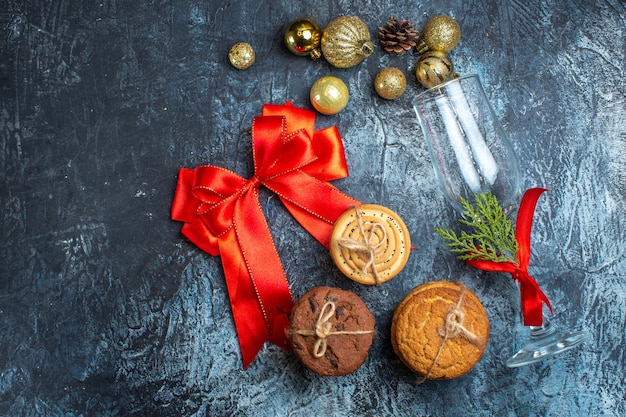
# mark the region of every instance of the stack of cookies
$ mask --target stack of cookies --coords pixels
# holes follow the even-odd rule
[[[421,285],[412,290],[396,308],[391,325],[391,337],[394,350],[404,364],[420,376],[421,381],[456,378],[468,372],[481,359],[489,337],[489,322],[485,309],[475,294],[460,284],[447,281],[436,281]],[[375,320],[370,310],[355,293],[331,287],[315,287],[302,296],[295,304],[291,314],[289,335],[295,354],[306,367],[321,376],[340,376],[356,371],[366,360],[374,338]],[[411,249],[409,232],[401,218],[386,207],[370,204],[349,208],[335,223],[330,240],[330,254],[338,269],[350,279],[365,285],[380,285],[396,276],[406,265]]]
[[[391,338],[394,350],[401,360],[424,380],[429,379],[435,380],[456,378],[468,372],[481,359],[489,337],[489,323],[486,312],[479,299],[470,290],[459,284],[447,281],[436,281],[420,285],[410,292],[398,306],[392,319]]]
[[[384,206],[372,204],[365,204],[349,209],[343,213],[335,223],[330,238],[330,253],[333,260],[340,271],[349,278],[359,283],[367,285],[379,285],[395,277],[405,266],[409,257],[411,246],[409,232],[405,224],[397,214]]]
[[[321,376],[339,376],[351,373],[358,369],[366,360],[375,335],[374,333],[375,319],[371,312],[361,299],[353,292],[330,287],[320,286],[310,290],[301,297],[295,304],[290,317],[290,329],[289,333],[293,350],[301,362],[309,369]]]

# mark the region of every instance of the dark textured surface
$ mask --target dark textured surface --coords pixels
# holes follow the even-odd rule
[[[625,7],[622,1],[363,1],[303,2],[283,1],[34,1],[0,0],[0,205],[2,212],[0,259],[0,416],[398,415],[463,416],[625,416],[626,228]],[[248,370],[243,372],[219,259],[200,252],[179,234],[180,224],[168,219],[178,168],[207,164],[223,166],[248,177],[251,173],[250,124],[263,103],[289,101],[308,108],[308,87],[323,74],[341,77],[351,90],[350,104],[340,115],[318,117],[318,128],[337,124],[344,140],[351,175],[335,185],[361,201],[385,205],[402,215],[417,246],[402,274],[377,289],[348,282],[334,267],[326,251],[290,218],[277,198],[262,192],[262,203],[295,296],[319,284],[355,290],[375,313],[378,333],[367,362],[357,373],[341,378],[319,378],[304,369],[290,353],[268,345]],[[439,191],[409,98],[419,90],[412,75],[416,58],[376,52],[358,67],[342,70],[291,55],[282,44],[282,29],[291,19],[307,16],[324,25],[341,14],[358,14],[373,33],[392,15],[411,18],[420,28],[431,15],[449,13],[462,25],[462,42],[451,54],[459,73],[478,73],[522,161],[526,186],[545,186],[551,190],[540,202],[535,218],[531,270],[556,307],[555,321],[565,327],[586,327],[594,338],[582,348],[536,365],[513,370],[503,364],[527,334],[517,319],[516,288],[508,276],[477,272],[452,258],[431,229],[452,224],[456,216]],[[460,279],[481,298],[491,319],[491,338],[483,358],[470,374],[456,380],[419,385],[392,352],[388,331],[394,307],[414,286],[432,279]],[[409,79],[408,93],[393,103],[374,95],[372,82],[379,68],[397,65]],[[228,47],[241,40],[254,44],[258,61],[246,71],[234,70],[227,62]]]

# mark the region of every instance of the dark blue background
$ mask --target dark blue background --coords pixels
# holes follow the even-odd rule
[[[306,2],[302,1],[0,1],[0,205],[2,216],[0,251],[0,415],[14,416],[401,415],[456,416],[625,416],[626,215],[625,5],[620,1],[359,1]],[[351,376],[322,379],[305,370],[290,353],[268,345],[247,371],[243,371],[219,258],[202,253],[179,234],[180,224],[168,219],[178,168],[211,163],[251,176],[250,124],[264,103],[291,102],[309,109],[308,90],[316,78],[332,74],[344,80],[352,94],[347,109],[335,116],[318,116],[317,127],[337,125],[343,137],[351,176],[334,184],[360,201],[386,205],[404,217],[416,247],[403,273],[381,287],[364,287],[346,280],[334,267],[327,252],[290,217],[277,198],[264,191],[260,198],[295,297],[318,284],[355,290],[376,314],[378,335],[365,365]],[[451,14],[462,26],[462,42],[450,54],[460,74],[477,73],[521,160],[526,186],[543,186],[551,189],[539,203],[535,217],[531,271],[555,305],[557,325],[590,330],[594,339],[575,351],[520,370],[506,368],[503,361],[517,349],[528,332],[519,324],[517,290],[509,276],[477,271],[454,259],[433,231],[434,226],[454,226],[456,216],[438,188],[423,137],[409,102],[420,89],[413,74],[417,57],[409,53],[399,56],[378,51],[357,67],[342,70],[290,54],[281,42],[285,25],[294,18],[310,17],[323,26],[338,15],[353,14],[363,18],[377,44],[376,31],[391,15],[412,20],[420,29],[432,15]],[[492,336],[482,360],[469,374],[454,381],[419,384],[393,353],[388,335],[391,316],[398,302],[415,286],[434,279],[460,280],[480,297],[490,316]],[[386,66],[396,66],[407,74],[408,92],[396,102],[385,101],[372,92],[373,77]],[[232,68],[226,59],[229,47],[240,40],[254,45],[257,63],[244,72]]]

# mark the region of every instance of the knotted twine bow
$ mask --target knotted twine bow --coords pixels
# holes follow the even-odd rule
[[[354,207],[360,234],[363,240],[361,241],[348,238],[338,238],[337,243],[342,247],[350,251],[354,251],[364,253],[368,255],[368,260],[362,267],[361,272],[366,275],[368,274],[368,269],[371,269],[377,286],[381,284],[379,275],[375,265],[376,251],[383,245],[387,243],[387,232],[382,224],[374,221],[368,235],[364,227],[362,215],[358,207]],[[371,240],[374,235],[377,228],[381,229],[382,237],[377,244],[372,244]]]
[[[314,344],[312,354],[317,358],[323,357],[327,348],[327,337],[331,335],[361,335],[374,333],[375,332],[372,330],[339,331],[339,330],[334,331],[332,325],[329,321],[335,313],[336,307],[335,303],[332,301],[327,301],[320,310],[320,313],[316,322],[314,330],[296,330],[296,333],[305,336],[316,336],[316,340]]]
[[[531,251],[530,240],[534,210],[541,194],[547,190],[543,188],[530,188],[524,194],[520,206],[516,224],[516,238],[519,248],[516,257],[518,263],[508,262],[498,262],[479,260],[466,260],[468,264],[482,270],[510,273],[515,281],[519,284],[520,288],[521,305],[524,325],[529,326],[541,326],[543,321],[542,307],[545,302],[552,313],[552,308],[548,299],[532,276],[528,272]]]
[[[426,374],[422,377],[418,379],[418,383],[420,384],[426,381],[430,376],[442,352],[446,342],[449,340],[460,336],[464,338],[474,345],[480,345],[484,340],[463,326],[465,314],[461,308],[466,290],[465,286],[461,285],[460,294],[457,302],[454,307],[450,309],[446,315],[443,327],[439,329],[439,333],[442,338],[437,352],[433,361]]]
[[[240,344],[244,369],[252,362],[265,342],[269,341],[285,349],[290,349],[286,333],[289,314],[293,305],[293,298],[258,197],[258,189],[262,184],[278,195],[287,209],[302,226],[327,249],[333,225],[345,210],[361,203],[336,189],[328,181],[346,177],[348,173],[340,135],[335,126],[314,131],[315,113],[287,104],[283,106],[264,105],[262,116],[254,118],[252,129],[254,175],[248,180],[230,171],[216,166],[200,166],[194,169],[180,168],[172,209],[172,219],[184,222],[181,231],[196,246],[214,256],[221,256],[232,310]]]

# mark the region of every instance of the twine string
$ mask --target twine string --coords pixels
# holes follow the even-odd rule
[[[338,238],[337,243],[342,247],[350,251],[354,251],[364,253],[368,255],[368,260],[362,268],[361,271],[365,274],[367,274],[370,267],[376,283],[376,284],[380,286],[380,277],[375,265],[376,251],[387,242],[387,232],[383,225],[379,222],[372,222],[372,226],[368,234],[366,233],[361,212],[356,206],[355,211],[360,234],[363,240],[361,241],[349,238]],[[377,228],[382,232],[382,238],[379,242],[373,245],[371,242]]]
[[[357,335],[370,334],[374,332],[373,330],[341,331],[333,331],[332,325],[329,320],[332,318],[336,310],[336,304],[332,301],[327,301],[323,306],[316,322],[314,330],[296,330],[296,333],[305,336],[316,336],[316,340],[313,346],[312,353],[314,357],[319,358],[323,357],[325,355],[327,347],[327,337],[331,335]]]
[[[442,338],[436,355],[426,374],[422,377],[418,379],[418,384],[421,384],[427,380],[428,380],[443,350],[445,344],[449,339],[453,339],[460,336],[464,338],[474,345],[479,345],[484,341],[481,337],[475,334],[462,325],[466,315],[461,308],[465,294],[466,289],[462,284],[461,286],[460,295],[454,307],[449,310],[445,317],[444,325],[439,329],[439,333]]]

